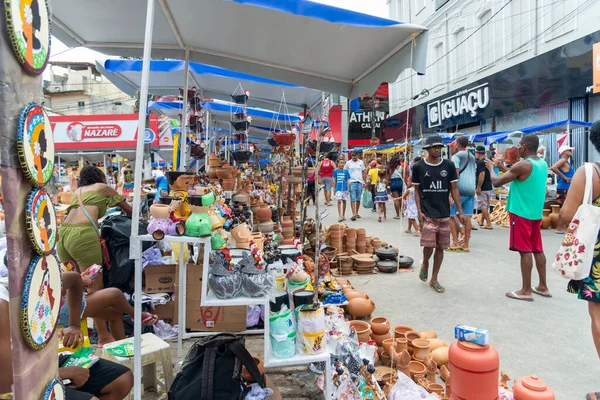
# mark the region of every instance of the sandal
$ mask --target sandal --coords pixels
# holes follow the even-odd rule
[[[382,216],[378,217],[378,222],[380,222],[381,224],[382,220],[382,217],[380,217]]]
[[[430,287],[438,293],[445,293],[445,289],[442,285],[438,284],[434,284],[436,285],[430,285]]]
[[[428,273],[424,272],[421,268],[419,275],[419,279],[424,282],[427,282],[428,277]]]

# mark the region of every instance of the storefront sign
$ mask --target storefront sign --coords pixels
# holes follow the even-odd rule
[[[450,97],[427,104],[428,118],[428,124],[429,128],[441,126],[444,120],[467,114],[474,118],[480,110],[484,110],[489,104],[490,98],[488,83],[487,82],[478,86],[461,91]]]
[[[600,93],[600,42],[593,45],[593,94]]]
[[[132,148],[136,146],[138,123],[138,114],[117,114],[114,115],[55,116],[50,116],[50,122],[53,128],[56,149],[65,150],[96,150],[109,149]],[[158,138],[155,133],[158,129],[157,116],[151,115],[150,124],[146,131],[144,139],[146,144],[158,145]]]
[[[360,124],[360,129],[371,129],[371,119],[372,113],[370,112],[358,113],[354,112],[355,111],[351,112],[350,121],[351,124],[355,123]],[[384,122],[388,116],[387,112],[380,111],[376,111],[374,119],[376,129],[381,129],[383,120]]]

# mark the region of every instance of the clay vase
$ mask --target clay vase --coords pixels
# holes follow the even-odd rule
[[[246,368],[247,367],[243,367],[241,375],[244,380],[250,383],[254,383],[255,381],[251,374],[249,372]],[[264,373],[264,365],[261,359],[256,357],[252,357],[252,359],[255,363],[257,367],[259,370],[261,377]]]
[[[549,209],[543,209],[543,214],[541,226],[541,229],[548,229],[551,225],[550,212],[552,211]]]
[[[350,300],[357,298],[362,298],[367,299],[369,298],[367,294],[353,290],[348,290],[350,291],[343,292],[347,299]]]
[[[367,317],[369,317],[376,308],[375,304],[372,300],[364,298],[355,298],[348,301],[347,312],[351,315],[353,319]]]
[[[272,215],[271,210],[268,205],[263,203],[259,208],[256,213],[256,218],[261,222],[266,222],[271,220]]]
[[[410,361],[409,366],[410,373],[410,377],[414,380],[415,380],[415,375],[424,375],[426,371],[426,367],[425,366],[422,362],[418,361]]]
[[[552,212],[549,216],[552,229],[556,229],[558,222],[559,215],[560,211],[560,206],[558,205],[551,205]]]
[[[413,356],[415,360],[423,361],[426,357],[430,356],[430,342],[426,339],[415,339],[412,341],[413,349]]]
[[[385,317],[376,317],[370,320],[371,330],[372,330],[374,334],[379,335],[389,334],[390,332],[390,324],[389,320]]]
[[[355,320],[351,320],[353,321],[350,321],[350,325],[352,328],[353,326],[356,331],[359,342],[363,342],[365,343],[371,340],[371,330],[369,324],[364,321]]]
[[[412,355],[414,350],[413,343],[412,345],[413,340],[421,338],[419,333],[414,331],[408,331],[410,332],[406,332],[405,335],[408,340],[408,349],[410,354]]]
[[[221,164],[219,159],[215,153],[213,153],[215,152],[211,153],[209,157],[208,162],[209,167],[219,167]]]
[[[382,335],[378,335],[373,332],[371,335],[372,339],[375,340],[375,341],[378,346],[382,346],[384,340],[391,338],[391,334],[388,330],[388,332]]]
[[[394,330],[396,338],[397,337],[404,337],[405,332],[413,331],[415,330],[411,327],[409,326],[397,325],[399,326],[394,326]]]
[[[396,352],[400,352],[404,350],[408,351],[408,340],[404,337],[400,337],[402,338],[394,338],[394,340],[393,345]]]
[[[385,352],[391,356],[392,352],[392,348],[394,345],[394,340],[396,339],[390,338],[383,340],[382,345],[384,349]]]

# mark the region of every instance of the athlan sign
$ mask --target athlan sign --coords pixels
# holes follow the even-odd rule
[[[428,116],[428,124],[429,128],[437,127],[442,125],[443,121],[448,119],[466,114],[470,114],[471,117],[475,117],[479,110],[483,110],[489,105],[490,99],[488,83],[485,83],[478,86],[457,92],[456,94],[450,97],[427,104]]]

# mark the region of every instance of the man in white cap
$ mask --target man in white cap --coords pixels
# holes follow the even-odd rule
[[[561,208],[565,200],[575,171],[570,161],[574,147],[563,145],[558,148],[559,160],[549,169],[557,176],[556,198],[558,203]],[[556,233],[564,233],[564,227],[561,222],[557,227]]]

